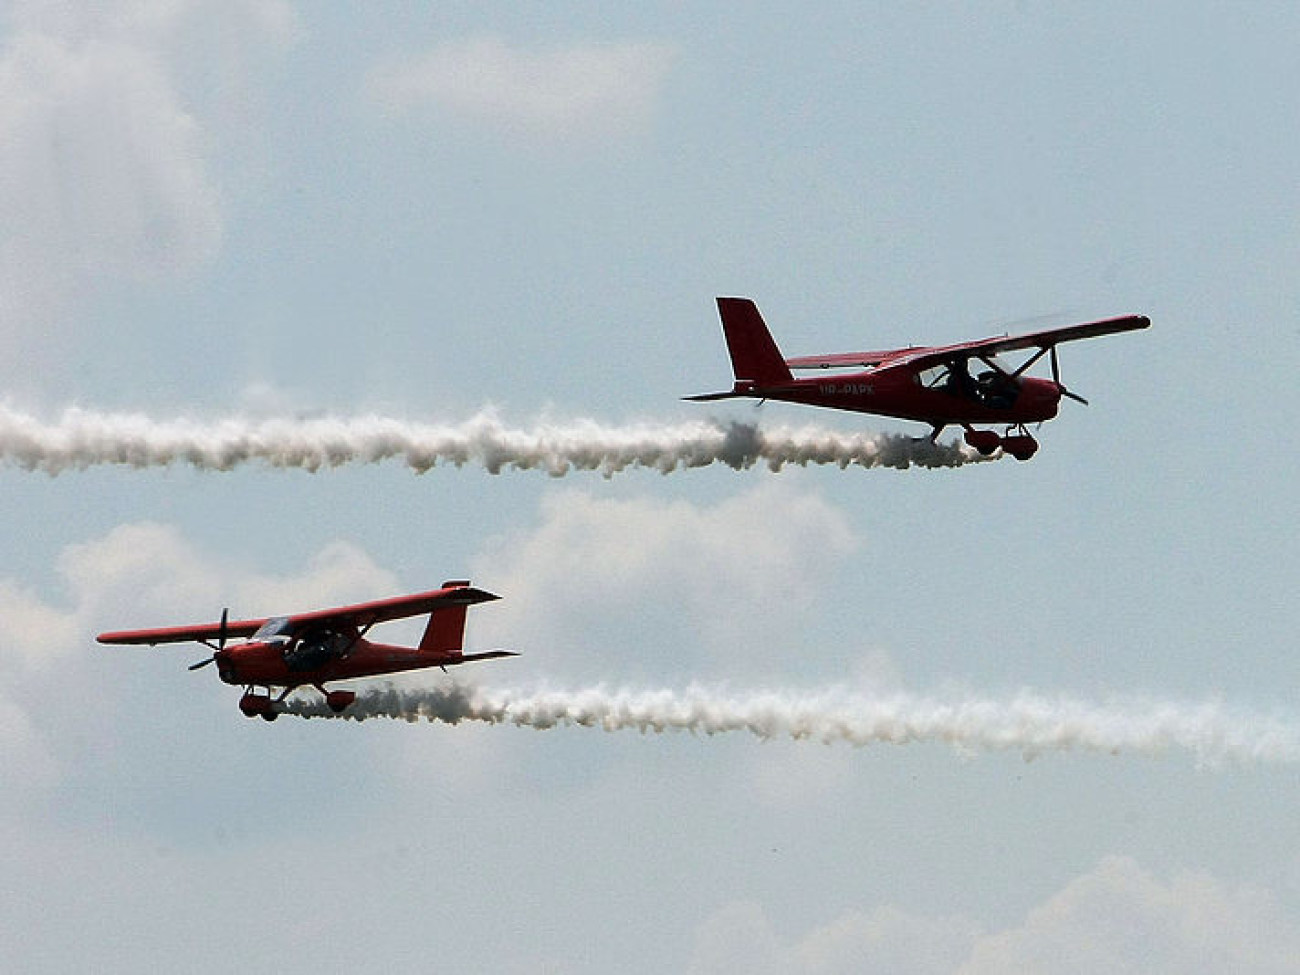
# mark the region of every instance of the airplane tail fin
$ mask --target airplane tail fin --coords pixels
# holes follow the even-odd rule
[[[462,654],[464,630],[468,606],[498,597],[470,586],[469,581],[446,581],[441,588],[455,591],[446,601],[432,610],[419,646],[420,652],[442,656],[457,656]]]
[[[744,381],[761,386],[778,384],[791,381],[793,377],[754,302],[748,298],[718,297],[717,303],[737,385]]]
[[[462,654],[464,629],[468,604],[461,603],[435,609],[431,613],[419,646],[419,652],[439,656],[458,655]]]
[[[441,588],[454,591],[443,604],[433,609],[418,647],[420,652],[444,659],[438,661],[445,666],[481,660],[519,655],[512,651],[495,650],[465,654],[463,650],[464,631],[468,606],[500,598],[495,595],[470,586],[469,581],[446,581]]]

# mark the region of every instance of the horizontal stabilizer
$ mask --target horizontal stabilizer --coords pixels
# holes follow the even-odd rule
[[[740,398],[751,394],[733,391],[689,395],[681,398],[690,401],[714,401],[733,398]]]
[[[480,660],[517,656],[521,654],[516,652],[500,649],[495,650],[463,654],[455,661],[449,661],[449,663],[462,663]]]

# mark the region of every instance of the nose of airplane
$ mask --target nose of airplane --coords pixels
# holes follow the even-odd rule
[[[1061,398],[1067,391],[1058,383],[1049,379],[1025,379],[1018,405],[1030,416],[1026,422],[1033,422],[1051,419],[1057,415]]]

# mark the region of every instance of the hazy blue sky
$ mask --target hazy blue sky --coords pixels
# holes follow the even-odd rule
[[[1300,840],[1294,616],[1298,558],[1295,376],[1300,372],[1300,12],[1291,4],[658,4],[341,3],[21,0],[0,6],[0,360],[4,409],[55,423],[68,407],[168,420],[376,415],[456,426],[491,408],[504,424],[676,424],[707,419],[923,434],[905,423],[773,404],[680,402],[731,381],[713,297],[754,296],[788,355],[943,341],[1133,312],[1151,316],[1151,330],[1063,348],[1065,379],[1093,405],[1064,404],[1034,460],[902,471],[827,466],[568,474],[442,466],[420,476],[395,460],[323,471],[99,466],[52,476],[0,465],[0,958],[21,971],[276,968],[586,973],[1292,972],[1300,955]],[[1202,762],[1195,748],[1107,751],[831,743],[586,728],[246,720],[195,649],[100,648],[96,631],[297,610],[425,588],[464,575],[505,598],[471,614],[470,648],[509,645],[525,655],[456,674],[487,689],[709,688],[720,697],[840,693],[952,702],[1065,701],[1194,719],[1212,707],[1265,761]]]

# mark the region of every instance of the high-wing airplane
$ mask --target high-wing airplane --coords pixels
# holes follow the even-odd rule
[[[1029,460],[1039,447],[1025,425],[1053,419],[1062,396],[1088,403],[1061,383],[1056,347],[1059,343],[1147,328],[1151,323],[1145,316],[1127,316],[1014,336],[994,337],[953,345],[783,358],[754,302],[746,298],[718,297],[717,302],[735,379],[731,391],[687,396],[689,400],[708,401],[739,397],[770,399],[895,417],[931,424],[933,440],[950,424],[963,427],[967,443],[986,456],[1001,448],[1019,460]],[[1052,378],[1031,378],[1024,373],[1045,356],[1049,356]],[[1025,362],[1012,368],[1001,363],[997,355],[1033,350]],[[849,370],[824,377],[796,378],[791,370]],[[974,424],[1002,426],[1005,432],[975,429]]]
[[[355,701],[355,691],[324,689],[324,683],[517,655],[504,649],[465,654],[461,648],[468,606],[500,597],[470,586],[469,581],[449,581],[437,590],[342,607],[271,618],[229,621],[224,610],[219,623],[102,633],[97,638],[99,643],[150,645],[198,641],[214,651],[211,656],[190,666],[191,671],[215,662],[222,681],[246,688],[238,706],[246,716],[275,720],[280,703],[298,686],[313,686],[323,694],[330,709],[339,714]],[[427,614],[429,618],[418,647],[403,647],[370,642],[365,636],[375,624]],[[283,688],[278,697],[272,699],[271,688]],[[246,640],[227,647],[229,638]]]

